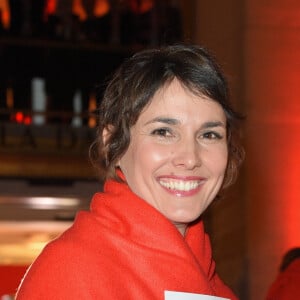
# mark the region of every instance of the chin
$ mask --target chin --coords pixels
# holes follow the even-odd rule
[[[171,217],[168,219],[172,220],[173,223],[189,224],[195,221],[199,218],[201,214],[196,214],[192,213],[194,214],[185,214],[169,216]]]

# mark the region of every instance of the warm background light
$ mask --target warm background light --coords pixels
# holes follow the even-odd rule
[[[300,2],[276,0],[270,6],[265,2],[257,0],[253,1],[248,0],[246,9],[247,13],[246,47],[245,64],[246,83],[247,141],[247,167],[248,207],[247,211],[248,221],[248,238],[250,263],[249,270],[250,299],[263,299],[270,284],[275,279],[282,256],[289,248],[300,245],[300,163],[299,159],[300,141],[300,87],[299,83],[300,73],[300,42],[299,38],[300,12]]]
[[[69,222],[30,222],[19,222],[8,221],[6,222],[0,222],[0,265],[30,265],[44,247],[46,243],[55,238],[61,233],[68,228],[72,224]]]

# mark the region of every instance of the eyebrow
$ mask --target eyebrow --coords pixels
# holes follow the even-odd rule
[[[153,119],[152,119],[144,124],[146,125],[158,122],[170,125],[177,125],[181,122],[178,120],[173,118],[163,117],[158,117]],[[210,121],[203,123],[201,126],[202,129],[205,129],[217,127],[222,127],[226,128],[226,126],[223,122],[219,121]]]
[[[222,127],[226,128],[226,126],[223,122],[219,121],[211,121],[207,122],[204,122],[206,123],[202,124],[201,128],[208,129],[206,128]]]
[[[157,117],[153,119],[152,119],[144,124],[147,125],[153,123],[159,122],[160,123],[164,123],[170,125],[176,125],[180,123],[180,121],[176,119],[172,118],[164,117]]]

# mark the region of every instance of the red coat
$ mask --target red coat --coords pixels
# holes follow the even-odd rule
[[[283,272],[279,273],[276,279],[271,286],[269,290],[267,295],[266,300],[293,300],[300,299],[300,258],[292,262]]]
[[[219,278],[215,272],[215,264],[212,258],[211,248],[209,239],[204,230],[202,220],[189,227],[185,239],[179,232],[174,225],[155,209],[130,191],[127,185],[110,181],[105,184],[105,193],[97,193],[92,200],[90,212],[80,212],[77,216],[73,226],[57,239],[46,246],[42,253],[32,265],[19,290],[17,300],[54,299],[139,299],[147,300],[164,299],[164,291],[168,290],[222,296],[233,300],[237,299],[231,291]]]

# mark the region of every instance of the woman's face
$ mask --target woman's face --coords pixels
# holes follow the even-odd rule
[[[187,224],[197,219],[213,200],[221,187],[227,163],[228,153],[226,135],[226,118],[222,107],[216,102],[204,96],[197,96],[183,88],[178,80],[173,80],[171,84],[159,90],[154,96],[150,105],[146,107],[139,117],[137,122],[131,129],[131,141],[129,147],[118,163],[125,176],[127,182],[132,191],[158,210],[176,226],[180,232],[184,234]]]

